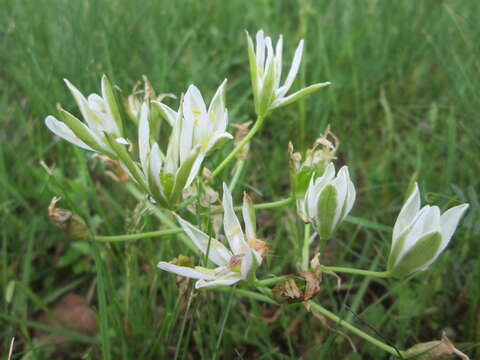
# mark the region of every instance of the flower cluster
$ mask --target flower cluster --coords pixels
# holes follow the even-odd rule
[[[260,30],[256,35],[255,44],[247,32],[247,45],[254,104],[258,120],[249,131],[243,126],[235,147],[214,172],[205,178],[199,177],[206,158],[234,138],[228,131],[228,111],[226,105],[226,79],[221,83],[207,107],[200,90],[192,84],[180,98],[178,109],[174,110],[162,101],[165,96],[175,97],[169,94],[156,96],[153,88],[145,77],[144,99],[139,99],[137,89],[126,101],[125,112],[137,127],[137,139],[133,142],[124,132],[121,112],[112,85],[105,75],[101,81],[101,95],[91,94],[86,97],[66,79],[65,81],[77,104],[83,121],[59,106],[61,121],[50,115],[45,120],[46,125],[52,132],[77,146],[113,159],[123,170],[158,206],[172,211],[181,227],[204,258],[205,266],[190,267],[178,262],[159,262],[160,269],[197,280],[196,288],[229,285],[242,281],[252,284],[256,279],[256,270],[261,264],[268,251],[266,243],[256,237],[254,206],[248,195],[244,195],[242,210],[244,229],[237,218],[230,190],[223,183],[223,202],[217,209],[223,212],[223,230],[229,247],[222,242],[222,235],[212,235],[187,221],[181,211],[201,212],[201,205],[192,208],[191,202],[180,202],[187,197],[196,196],[199,204],[216,199],[213,177],[231,160],[238,156],[239,162],[248,156],[248,142],[262,125],[265,118],[274,110],[292,103],[330,84],[329,82],[317,83],[287,95],[294,82],[300,67],[304,44],[302,39],[294,53],[292,64],[282,85],[283,39],[281,35],[274,49],[271,38]],[[304,155],[293,151],[293,144],[289,144],[290,163],[291,197],[285,204],[295,200],[298,214],[304,222],[311,224],[321,240],[319,250],[323,248],[352,210],[356,197],[356,191],[347,166],[342,166],[337,172],[334,164],[338,140],[328,129]],[[387,266],[387,276],[399,278],[426,269],[447,246],[468,204],[464,204],[451,208],[441,215],[438,206],[426,206],[420,209],[420,194],[416,183],[400,212],[393,230],[392,245]],[[305,242],[302,255],[304,267],[308,268],[309,242]],[[314,278],[303,273],[311,282],[320,279],[321,265],[317,263]],[[158,126],[161,119],[168,124],[167,128]],[[207,267],[209,261],[217,266],[213,269]],[[201,196],[206,190],[214,195]],[[157,139],[161,131],[164,140]],[[196,178],[198,186],[191,186]],[[161,150],[161,144],[166,144],[166,149]]]

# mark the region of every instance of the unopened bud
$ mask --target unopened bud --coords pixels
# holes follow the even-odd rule
[[[56,225],[70,237],[76,240],[82,240],[87,238],[88,232],[88,228],[84,220],[78,215],[66,209],[56,207],[56,203],[61,199],[58,197],[53,197],[48,208],[48,213],[51,220]]]
[[[465,354],[457,349],[444,333],[441,340],[433,341],[422,343],[417,344],[408,349],[404,354],[406,359],[413,358],[420,360],[431,360],[442,359],[449,355],[457,355],[460,359],[465,360],[469,360],[469,357]]]

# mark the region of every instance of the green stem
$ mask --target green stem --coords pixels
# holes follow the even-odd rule
[[[104,242],[117,242],[133,240],[141,239],[146,238],[159,237],[169,235],[177,234],[183,232],[183,230],[179,228],[175,228],[171,229],[149,232],[133,234],[120,235],[108,236],[95,236],[94,239],[95,241]]]
[[[254,125],[249,132],[240,142],[230,153],[217,167],[213,172],[212,175],[213,178],[217,176],[223,169],[235,156],[243,147],[244,145],[248,143],[251,139],[258,131],[261,127],[266,117],[259,115]]]
[[[230,192],[233,192],[239,179],[245,164],[245,159],[238,159],[234,175],[233,176],[228,188]]]
[[[263,209],[271,209],[285,206],[290,204],[295,200],[291,197],[289,198],[280,200],[272,202],[257,204],[253,205],[256,210]],[[235,209],[237,210],[241,210],[241,206]]]
[[[344,267],[328,266],[320,266],[321,270],[326,271],[345,273],[362,275],[365,276],[369,276],[381,278],[387,278],[391,277],[390,273],[388,271],[382,272],[381,272],[366,270],[351,268]]]
[[[308,271],[309,265],[309,257],[310,237],[310,231],[311,229],[310,224],[305,224],[304,231],[304,237],[302,253],[302,268],[304,271]]]
[[[284,280],[289,276],[283,275],[281,276],[270,278],[255,281],[254,285],[258,287],[267,287],[267,286],[275,284]]]
[[[307,302],[311,308],[340,325],[347,329],[353,333],[366,340],[372,344],[393,355],[398,356],[402,358],[404,356],[404,352],[397,349],[375,338],[345,321],[340,318],[336,315],[320,305],[311,300]]]

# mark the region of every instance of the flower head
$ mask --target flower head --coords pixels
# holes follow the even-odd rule
[[[102,153],[108,155],[112,155],[112,149],[107,140],[105,135],[108,134],[114,138],[117,142],[123,143],[127,142],[122,137],[122,122],[120,114],[115,98],[112,87],[107,77],[104,75],[101,81],[101,96],[94,93],[85,98],[75,86],[65,79],[66,84],[73,96],[81,112],[84,122],[81,121],[70,113],[59,107],[63,122],[50,115],[45,119],[45,123],[48,128],[57,135],[74,144],[85,149]]]
[[[420,209],[420,193],[416,182],[399,214],[394,226],[392,240],[392,245],[388,261],[388,270],[393,276],[398,278],[406,276],[414,272],[425,270],[439,255],[446,247],[450,241],[462,216],[470,204],[464,204],[453,207],[441,214],[438,206],[433,206],[427,205]]]
[[[214,270],[198,266],[193,268],[181,266],[166,262],[161,262],[157,265],[160,269],[198,280],[195,287],[199,288],[212,286],[231,285],[242,280],[250,281],[254,279],[256,268],[262,263],[262,253],[266,248],[263,242],[255,237],[255,218],[253,206],[248,196],[244,196],[243,213],[245,228],[244,232],[234,211],[232,197],[228,189],[224,183],[223,188],[224,192],[223,199],[224,217],[223,221],[225,234],[229,244],[229,249],[219,241],[214,239],[183,219],[177,216],[179,222],[185,232],[202,254],[207,254],[209,260],[217,266]]]
[[[351,210],[355,201],[356,193],[355,188],[350,178],[347,166],[342,167],[335,177],[335,168],[333,164],[329,162],[322,176],[315,179],[312,177],[304,198],[299,204],[299,211],[304,221],[311,222],[322,240],[326,240],[332,236],[334,231],[345,218]]]
[[[295,52],[292,63],[285,82],[281,86],[283,39],[281,35],[274,50],[270,36],[265,37],[262,29],[256,33],[256,46],[255,48],[253,42],[247,31],[248,51],[252,84],[256,110],[257,114],[263,116],[275,108],[287,105],[307,95],[316,91],[320,88],[329,85],[329,82],[315,84],[287,96],[286,94],[292,86],[299,69],[301,61],[304,41],[301,40]]]

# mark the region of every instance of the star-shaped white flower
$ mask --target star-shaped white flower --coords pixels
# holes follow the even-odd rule
[[[253,280],[255,276],[255,271],[262,261],[262,249],[267,249],[261,240],[256,239],[255,232],[255,220],[253,206],[248,197],[244,196],[243,213],[245,228],[245,234],[233,209],[232,197],[226,185],[223,184],[224,231],[229,243],[229,249],[219,241],[214,239],[183,219],[177,216],[179,222],[185,232],[203,255],[207,254],[209,260],[218,267],[211,269],[197,266],[194,268],[176,265],[166,262],[159,262],[158,267],[163,270],[194,279],[198,279],[195,286],[197,288],[225,285],[231,285],[242,280]]]
[[[49,115],[45,120],[45,124],[52,132],[77,146],[88,150],[111,155],[112,150],[104,134],[112,136],[118,143],[126,143],[126,140],[122,138],[122,123],[120,113],[113,92],[112,87],[107,77],[104,75],[101,81],[101,87],[102,91],[101,96],[94,93],[85,98],[77,88],[66,79],[65,82],[73,96],[79,108],[85,122],[82,122],[70,113],[59,107],[59,109],[64,121],[59,121],[53,116]]]
[[[293,84],[299,70],[301,62],[304,43],[303,38],[299,43],[294,55],[290,69],[283,85],[280,85],[282,73],[282,62],[283,38],[281,35],[274,50],[270,36],[265,37],[262,29],[256,33],[256,48],[247,31],[248,51],[251,77],[256,111],[258,115],[264,116],[276,108],[287,105],[302,98],[303,97],[314,92],[323,87],[330,85],[330,82],[318,83],[307,87],[287,96],[287,93]]]
[[[194,85],[190,85],[185,94],[183,103],[180,105],[183,115],[182,119],[183,123],[181,129],[181,146],[179,155],[183,160],[191,148],[197,145],[200,145],[200,151],[193,167],[192,176],[198,171],[205,157],[216,148],[228,140],[234,137],[226,131],[228,123],[228,112],[225,105],[225,98],[226,80],[224,80],[217,90],[210,103],[208,110],[199,89]],[[152,101],[152,103],[160,112],[165,120],[170,124],[174,126],[179,113],[162,103],[157,101]],[[193,180],[191,176],[189,183]]]

